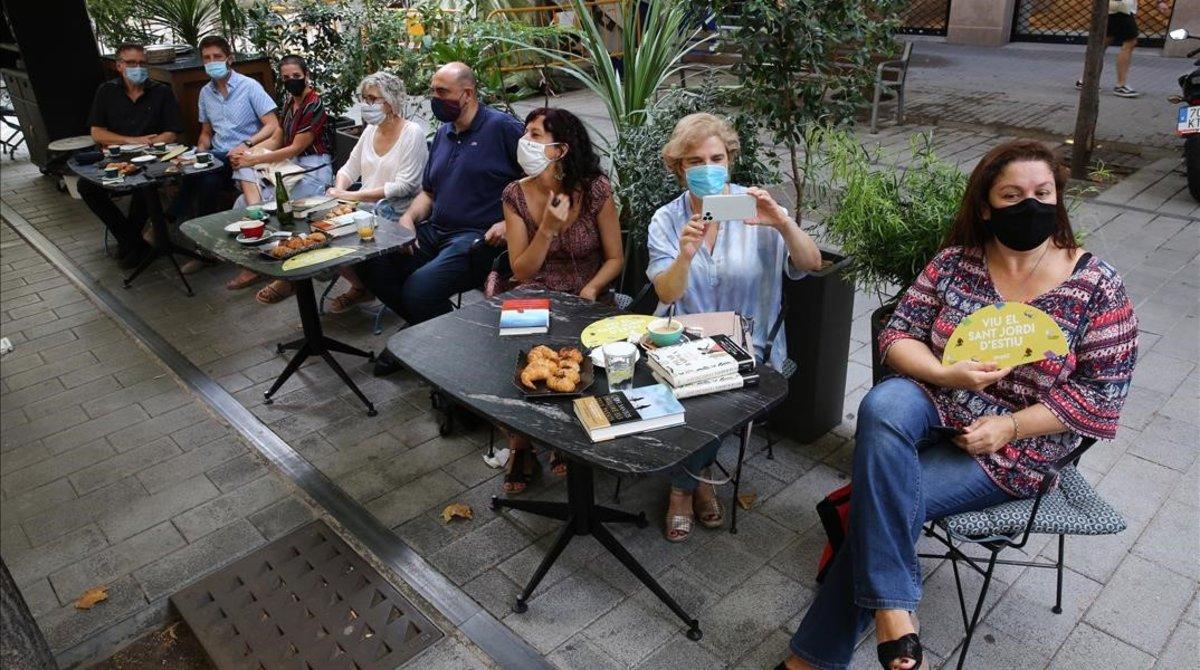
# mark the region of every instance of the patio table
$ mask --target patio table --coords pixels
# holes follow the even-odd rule
[[[367,407],[369,417],[377,414],[372,402],[366,397],[332,355],[336,352],[374,360],[373,352],[364,351],[324,335],[312,280],[319,275],[373,258],[400,251],[414,241],[416,235],[407,228],[394,224],[384,224],[377,228],[374,241],[362,242],[356,234],[334,238],[329,246],[349,248],[351,253],[316,264],[285,271],[282,262],[262,256],[258,246],[247,246],[236,242],[235,236],[223,230],[227,225],[247,217],[244,209],[235,209],[190,220],[181,225],[181,232],[204,251],[222,260],[270,278],[292,282],[304,333],[303,337],[291,342],[277,344],[278,353],[294,349],[296,353],[264,396],[266,403],[270,404],[275,393],[309,356],[320,356]],[[308,232],[308,224],[298,218],[290,230],[294,232]],[[268,229],[284,230],[273,215],[266,221]]]
[[[528,436],[535,442],[559,450],[568,461],[567,502],[492,498],[492,509],[506,507],[564,521],[559,534],[512,608],[518,613],[526,611],[528,598],[574,536],[591,534],[688,625],[688,638],[698,641],[702,634],[698,625],[603,524],[610,523],[635,523],[640,529],[648,525],[644,513],[634,514],[595,503],[594,472],[597,468],[621,474],[664,473],[716,439],[740,429],[742,438],[734,482],[738,480],[752,422],[776,406],[787,393],[787,383],[777,372],[761,366],[759,385],[684,400],[685,425],[593,443],[576,419],[569,399],[526,401],[513,380],[518,352],[543,343],[553,347],[580,346],[580,334],[590,322],[620,313],[616,308],[558,292],[519,290],[464,307],[453,312],[398,332],[388,341],[388,349],[411,370],[460,404],[491,422]],[[539,335],[499,337],[498,326],[502,299],[545,297],[552,299],[550,332]],[[634,387],[655,383],[643,360],[636,366]],[[600,394],[608,391],[603,371],[597,368],[594,385],[585,392]]]
[[[147,214],[154,232],[153,249],[122,283],[128,289],[137,277],[157,258],[164,255],[171,261],[190,298],[194,294],[174,255],[178,254],[197,259],[201,258],[193,251],[172,242],[158,191],[162,185],[173,180],[189,178],[221,169],[223,164],[213,156],[210,165],[202,167],[186,166],[173,173],[166,171],[172,164],[168,162],[154,161],[146,164],[135,174],[126,176],[123,181],[116,183],[106,183],[103,178],[104,166],[111,162],[127,162],[134,156],[145,155],[146,151],[135,151],[113,158],[106,156],[91,164],[80,163],[76,155],[67,160],[67,166],[81,179],[100,187],[114,196],[124,195],[139,190],[145,191]]]

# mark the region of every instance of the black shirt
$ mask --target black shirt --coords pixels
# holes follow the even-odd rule
[[[168,131],[180,133],[184,130],[177,103],[170,87],[152,80],[146,80],[143,93],[135,102],[131,100],[125,89],[123,79],[119,78],[102,83],[95,96],[87,124],[92,127],[101,127],[118,134],[131,137],[150,135]]]

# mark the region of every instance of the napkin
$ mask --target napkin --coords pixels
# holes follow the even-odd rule
[[[354,249],[347,247],[326,247],[301,253],[286,260],[282,265],[282,270],[286,272],[299,269],[332,260],[348,254],[353,253]]]

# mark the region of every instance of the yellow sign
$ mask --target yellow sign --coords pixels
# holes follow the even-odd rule
[[[648,324],[658,317],[643,315],[629,314],[605,318],[588,325],[581,334],[581,342],[585,347],[593,348],[607,343],[626,340],[631,336],[640,337],[646,332]]]
[[[282,269],[284,272],[300,269],[335,259],[347,254],[353,253],[353,249],[346,247],[326,247],[302,253],[292,257],[283,262]]]
[[[962,360],[973,360],[986,363],[993,362],[1002,367],[1014,366],[1067,355],[1067,341],[1061,329],[1052,317],[1035,307],[1022,303],[1011,302],[988,305],[965,317],[954,330],[947,343],[942,359],[943,365],[951,365]]]

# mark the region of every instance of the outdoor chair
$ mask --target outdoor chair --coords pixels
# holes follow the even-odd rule
[[[900,58],[879,63],[876,72],[870,118],[870,131],[873,135],[878,132],[878,122],[879,110],[881,103],[890,98],[894,98],[896,103],[895,119],[897,124],[902,124],[904,116],[905,86],[908,67],[914,43],[910,41],[905,44]]]
[[[962,670],[997,564],[1056,569],[1057,574],[1055,604],[1051,609],[1056,614],[1062,613],[1065,537],[1069,535],[1103,535],[1119,533],[1127,527],[1120,513],[1097,494],[1076,467],[1081,457],[1095,442],[1095,438],[1085,438],[1078,447],[1059,460],[1038,469],[1046,476],[1034,498],[1009,501],[983,510],[961,513],[935,520],[926,526],[926,534],[946,546],[945,554],[918,554],[923,558],[951,559],[965,635],[957,667]],[[1058,535],[1058,552],[1056,561],[1018,561],[999,558],[1000,553],[1008,549],[1022,549],[1032,533]],[[959,571],[961,561],[984,577],[976,605],[969,616]],[[959,548],[960,543],[977,545],[990,553],[986,558],[969,556]],[[1050,490],[1057,478],[1059,486]]]

